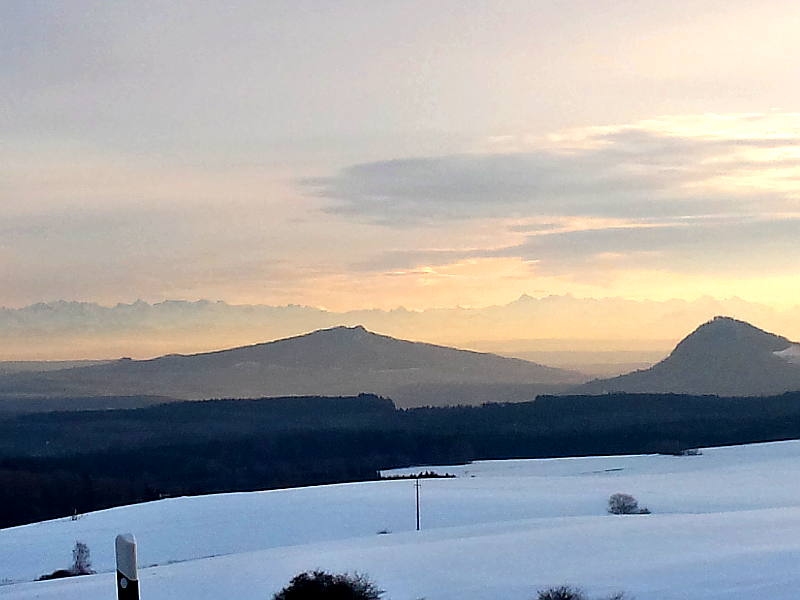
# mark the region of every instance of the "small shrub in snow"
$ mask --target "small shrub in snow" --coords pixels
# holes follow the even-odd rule
[[[91,568],[91,562],[90,551],[87,544],[83,542],[76,541],[73,551],[73,559],[72,572],[76,575],[83,575],[95,573]]]
[[[537,594],[536,600],[588,600],[581,590],[568,586],[559,586],[538,591]]]
[[[311,572],[305,572],[295,576],[287,586],[273,596],[273,600],[379,600],[384,593],[364,575],[358,574],[332,574],[322,571],[315,571]]]
[[[608,513],[619,515],[634,514],[650,514],[650,511],[646,508],[640,508],[636,499],[632,495],[621,493],[615,493],[610,496],[608,502]]]
[[[49,574],[43,575],[37,579],[40,581],[63,578],[84,575],[95,574],[91,567],[91,559],[88,545],[83,542],[77,541],[76,542],[72,552],[73,558],[73,563],[71,569],[60,569]]]
[[[565,585],[541,590],[537,592],[536,600],[589,600],[585,594],[580,589]],[[618,592],[604,599],[605,600],[626,600],[627,596],[623,592]]]

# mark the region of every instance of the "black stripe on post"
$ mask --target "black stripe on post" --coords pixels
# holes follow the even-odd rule
[[[117,596],[118,600],[139,600],[139,584],[138,580],[129,579],[119,571],[117,571]]]

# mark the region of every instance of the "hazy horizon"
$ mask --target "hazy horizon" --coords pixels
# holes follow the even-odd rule
[[[800,87],[789,57],[800,51],[792,24],[800,14],[800,4],[784,1],[757,6],[745,1],[532,3],[520,0],[375,3],[355,0],[328,5],[307,1],[180,5],[152,2],[122,3],[80,0],[73,2],[11,2],[1,5],[0,146],[0,273],[0,305],[21,307],[57,297],[112,305],[132,299],[219,298],[233,304],[308,305],[339,312],[363,308],[485,307],[509,302],[521,294],[654,300],[737,297],[785,310],[800,296],[796,251],[799,228]]]
[[[455,308],[331,311],[309,306],[234,305],[221,301],[167,301],[151,304],[141,300],[113,305],[59,301],[16,308],[0,308],[0,334],[6,342],[0,352],[0,360],[56,360],[105,359],[122,357],[147,358],[174,353],[190,354],[270,341],[339,325],[362,325],[374,332],[400,338],[513,356],[545,364],[601,373],[615,371],[614,365],[637,367],[664,357],[679,340],[703,323],[718,315],[732,316],[792,339],[800,339],[800,306],[784,310],[736,299],[720,300],[708,297],[693,300],[641,301],[618,298],[580,298],[570,295],[535,298],[525,294],[508,303],[472,308]]]

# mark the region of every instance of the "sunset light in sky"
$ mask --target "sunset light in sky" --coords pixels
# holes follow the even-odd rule
[[[234,303],[311,305],[335,310],[482,306],[509,302],[522,294],[660,299],[734,296],[780,308],[797,304],[800,219],[800,83],[792,56],[800,55],[797,2],[533,2],[529,1],[130,3],[81,2],[7,2],[1,7],[0,144],[0,305],[15,307],[59,299],[104,303],[206,298]]]

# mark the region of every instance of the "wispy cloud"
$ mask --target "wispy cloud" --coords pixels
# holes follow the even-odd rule
[[[778,212],[800,207],[789,184],[800,172],[800,137],[737,137],[734,130],[729,136],[671,133],[636,125],[589,132],[580,139],[516,152],[468,154],[393,160],[353,165],[329,177],[303,179],[303,187],[332,202],[329,212],[388,226],[415,226],[463,219],[571,216],[646,218]]]
[[[800,115],[764,114],[662,119],[616,127],[590,128],[544,138],[519,137],[502,143],[516,150],[390,161],[352,166],[331,177],[303,182],[332,203],[330,210],[355,221],[366,221],[392,230],[447,230],[468,222],[494,222],[496,235],[476,244],[384,248],[350,265],[355,271],[411,274],[437,270],[466,261],[517,261],[528,266],[530,281],[551,278],[610,288],[638,273],[643,281],[680,282],[683,290],[709,291],[723,279],[731,290],[765,294],[794,290],[790,282],[797,270],[797,241],[800,235]],[[775,277],[783,283],[757,284],[758,277]]]

